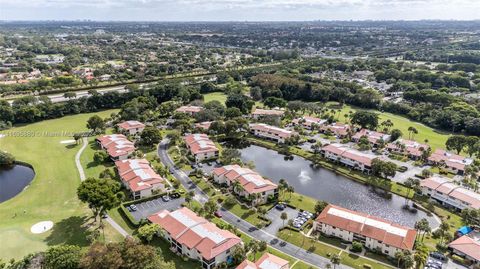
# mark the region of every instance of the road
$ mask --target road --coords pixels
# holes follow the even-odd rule
[[[330,264],[329,259],[307,251],[304,249],[283,241],[279,238],[258,228],[238,217],[224,208],[221,208],[223,220],[237,227],[241,231],[253,238],[268,242],[270,246],[286,254],[319,268],[327,268],[327,264]],[[192,182],[188,176],[182,170],[176,169],[174,164],[167,153],[168,145],[168,139],[163,139],[158,148],[158,155],[163,164],[171,169],[172,175],[187,189],[192,190],[196,193],[194,199],[198,200],[201,203],[208,201],[208,196]],[[352,268],[344,265],[340,265],[335,268],[347,269]]]

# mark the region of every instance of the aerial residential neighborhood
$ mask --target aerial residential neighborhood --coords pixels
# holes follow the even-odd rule
[[[236,1],[102,1],[0,1],[0,269],[430,269],[480,269],[480,2],[471,0],[371,1],[278,0]]]

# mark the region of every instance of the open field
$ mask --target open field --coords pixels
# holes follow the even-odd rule
[[[403,138],[408,139],[408,130],[409,126],[414,127],[418,130],[418,134],[414,135],[414,140],[420,142],[424,142],[426,138],[429,144],[432,148],[434,150],[438,148],[445,148],[445,143],[450,135],[448,133],[442,132],[438,130],[433,129],[421,123],[415,122],[405,117],[400,116],[389,113],[376,111],[377,110],[370,110],[377,113],[378,113],[380,117],[379,123],[389,119],[394,123],[392,129],[397,129],[401,130],[403,134]],[[339,114],[337,111],[336,117],[338,117],[338,120],[342,122],[346,122],[345,114],[348,114],[350,110],[354,112],[361,109],[347,105],[344,105]],[[327,103],[330,104],[335,104],[333,103]]]
[[[225,102],[227,99],[227,95],[222,92],[211,92],[213,93],[204,94],[204,101],[205,103],[216,100],[217,101],[222,102],[220,103],[225,104]]]
[[[80,181],[74,161],[74,157],[81,145],[69,144],[60,144],[64,140],[71,140],[73,132],[87,131],[85,124],[88,118],[95,113],[64,117],[59,119],[40,122],[13,128],[3,133],[8,135],[0,140],[0,149],[7,151],[16,156],[17,160],[27,162],[35,168],[36,175],[30,186],[17,196],[0,204],[0,258],[6,259],[22,257],[29,253],[44,250],[49,246],[64,243],[85,246],[89,243],[86,239],[88,232],[87,222],[89,222],[90,210],[77,199],[76,189]],[[46,233],[35,235],[30,232],[30,228],[34,223],[51,219],[55,224],[52,230]],[[110,226],[106,224],[106,231],[107,241],[120,239],[115,233],[109,230]],[[96,113],[102,117],[109,115],[114,111],[110,110]],[[17,136],[9,136],[7,132],[16,132]],[[19,135],[23,133],[30,133],[36,135],[26,136]],[[55,133],[62,132],[57,136],[47,136]]]

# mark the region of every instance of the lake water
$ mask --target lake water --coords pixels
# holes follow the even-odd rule
[[[12,168],[8,169],[0,169],[0,203],[12,198],[21,192],[33,179],[35,174],[33,170],[26,166],[20,165],[16,165]]]
[[[420,210],[416,213],[412,213],[401,208],[405,203],[405,199],[397,195],[393,195],[391,199],[387,199],[378,195],[369,187],[323,168],[317,169],[310,166],[311,162],[295,155],[293,160],[285,160],[284,155],[278,154],[276,151],[253,145],[240,149],[243,161],[253,161],[255,165],[255,170],[265,177],[269,178],[273,181],[278,183],[280,179],[285,179],[289,185],[293,186],[296,192],[305,195],[353,210],[363,212],[395,222],[406,226],[413,227],[415,222],[423,218],[428,218],[432,228],[438,226],[437,221],[432,217],[428,217],[426,213]]]

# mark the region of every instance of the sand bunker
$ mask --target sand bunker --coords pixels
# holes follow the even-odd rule
[[[31,227],[31,232],[34,234],[40,234],[49,231],[53,226],[53,222],[51,221],[43,221],[35,224]]]
[[[77,141],[75,140],[64,140],[59,143],[64,144],[69,144],[74,143]]]

